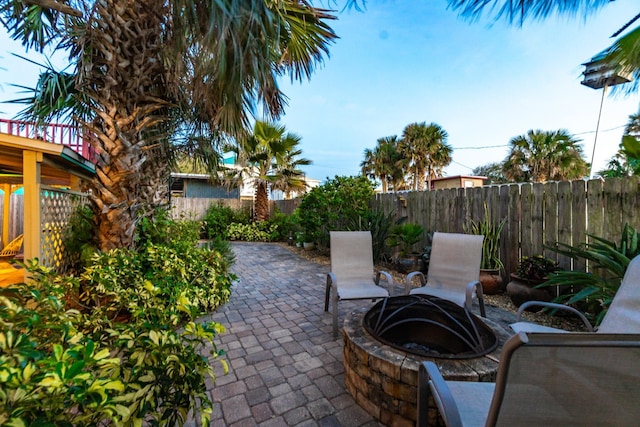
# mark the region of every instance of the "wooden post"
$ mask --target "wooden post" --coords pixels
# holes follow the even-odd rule
[[[2,238],[3,248],[9,243],[9,229],[11,189],[12,188],[11,184],[2,184],[1,188],[4,193],[3,200],[4,198],[3,211]]]
[[[40,172],[43,156],[41,152],[28,151],[24,150],[23,155],[24,197],[24,257],[25,261],[36,257],[40,258],[41,215],[40,208],[41,176]]]

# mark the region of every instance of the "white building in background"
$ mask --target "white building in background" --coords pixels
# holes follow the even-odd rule
[[[291,192],[289,198],[294,199],[302,196],[306,192],[310,191],[312,188],[316,188],[320,185],[321,181],[316,179],[306,177],[305,174],[304,179],[307,187],[305,192]],[[269,196],[270,200],[284,200],[285,198],[284,192],[277,190],[271,190]]]

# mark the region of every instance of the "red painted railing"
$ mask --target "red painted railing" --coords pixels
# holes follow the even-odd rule
[[[45,125],[39,126],[32,122],[4,119],[0,118],[0,132],[33,139],[37,139],[56,144],[62,144],[72,149],[86,159],[93,161],[95,158],[95,153],[88,141],[90,139],[77,127],[66,124],[59,124],[53,123]]]

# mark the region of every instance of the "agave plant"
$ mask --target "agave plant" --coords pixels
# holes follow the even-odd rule
[[[588,235],[592,242],[582,244],[576,247],[560,243],[549,249],[572,258],[588,260],[590,272],[572,271],[558,271],[550,276],[549,280],[539,287],[556,286],[561,286],[571,290],[556,297],[555,302],[574,304],[582,310],[596,325],[600,323],[619,287],[631,259],[640,254],[639,232],[625,222],[619,243],[614,242],[589,234]]]
[[[502,230],[506,222],[506,217],[498,223],[492,222],[486,202],[484,205],[484,221],[477,221],[471,220],[469,228],[466,231],[471,234],[484,236],[482,251],[481,269],[502,269],[504,266],[499,257],[499,241]]]

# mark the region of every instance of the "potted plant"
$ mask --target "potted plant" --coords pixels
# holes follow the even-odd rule
[[[317,232],[305,231],[302,235],[302,244],[304,249],[307,250],[311,250],[315,248],[315,243],[317,239],[318,235],[318,233]]]
[[[408,273],[412,271],[416,271],[421,269],[421,253],[414,251],[414,246],[422,239],[424,232],[424,227],[418,224],[410,223],[402,223],[395,226],[391,229],[387,244],[392,247],[398,247],[399,251],[396,257],[396,270],[401,273]]]
[[[540,255],[535,255],[531,256],[524,256],[520,259],[515,273],[511,273],[511,280],[507,285],[506,290],[513,303],[519,307],[522,303],[532,300],[548,302],[552,300],[552,296],[548,290],[539,288],[536,286],[547,281],[550,275],[558,270],[558,266],[555,261]]]
[[[484,235],[482,250],[482,256],[480,270],[480,280],[485,294],[495,294],[501,292],[503,280],[499,272],[505,267],[499,257],[499,243],[502,230],[506,222],[506,217],[498,223],[492,222],[486,203],[484,206],[484,219],[480,221],[471,220],[468,230],[469,234]]]

